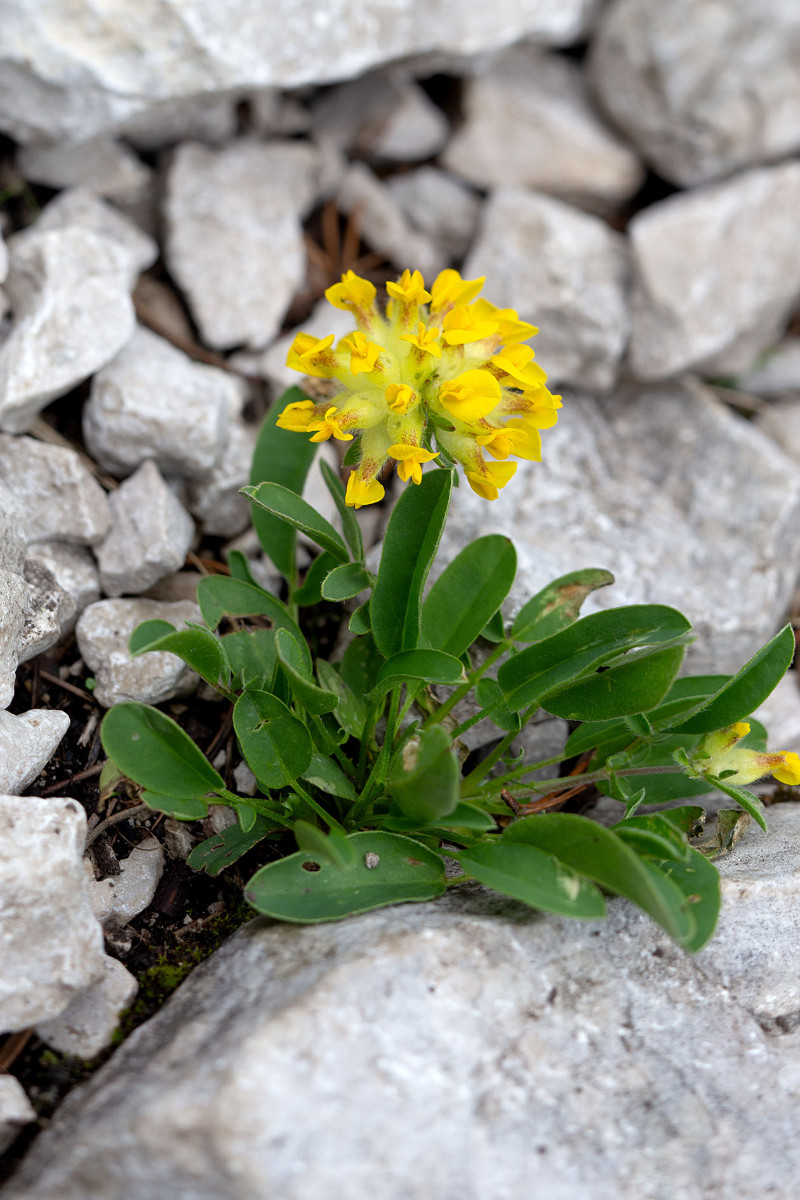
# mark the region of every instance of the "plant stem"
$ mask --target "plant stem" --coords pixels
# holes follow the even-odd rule
[[[601,769],[593,772],[524,783],[520,782],[517,786],[530,791],[539,791],[546,792],[572,789],[576,786],[604,781],[611,778],[612,773]],[[632,777],[665,774],[681,774],[680,768],[676,764],[660,766],[627,768],[613,772],[614,777]]]
[[[501,776],[494,777],[486,784],[493,789],[500,790],[510,782],[514,782],[526,774],[567,760],[572,755],[566,756],[561,754],[542,760],[525,764]]]
[[[293,789],[312,809],[319,817],[327,823],[330,829],[335,829],[342,834],[346,832],[343,826],[303,789],[297,781],[293,781]]]
[[[360,795],[347,814],[348,825],[353,828],[361,821],[368,810],[374,791],[374,784],[382,785],[385,780],[398,720],[401,686],[397,686],[390,692],[390,701],[384,738],[379,753],[365,782]]]
[[[514,644],[507,638],[497,646],[487,657],[481,666],[468,673],[468,680],[459,686],[434,712],[424,723],[423,728],[427,729],[443,720],[457,704],[460,700],[464,698],[495,661]]]

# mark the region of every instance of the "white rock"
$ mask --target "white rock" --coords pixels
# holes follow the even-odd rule
[[[153,462],[148,459],[109,498],[111,513],[111,527],[105,540],[96,547],[102,590],[109,597],[141,593],[165,576],[178,570],[183,564],[195,533],[194,522],[175,494],[166,483]]]
[[[164,853],[159,840],[149,836],[136,846],[128,857],[119,862],[121,874],[89,883],[92,908],[97,918],[107,927],[111,926],[122,927],[148,907],[153,899],[164,869]]]
[[[768,399],[789,399],[800,400],[800,336],[788,336],[773,349],[767,351],[746,371],[736,377],[735,384],[737,389],[748,394]]]
[[[316,928],[295,929],[254,921],[197,970],[158,1016],[134,1033],[111,1062],[73,1095],[38,1141],[7,1190],[8,1200],[106,1200],[109,1179],[119,1180],[118,1200],[154,1195],[191,1196],[201,1178],[203,1200],[373,1198],[379,1178],[381,1200],[451,1200],[453,1195],[637,1200],[646,1197],[692,1200],[711,1191],[725,1200],[784,1194],[800,1169],[792,1106],[800,1064],[797,1037],[789,1032],[800,994],[796,913],[800,890],[800,814],[795,804],[773,814],[773,833],[752,838],[722,861],[725,906],[716,941],[696,959],[678,950],[642,915],[615,899],[605,924],[543,917],[477,890],[452,893],[437,904],[406,906]]]
[[[91,604],[81,615],[74,630],[82,658],[97,680],[94,696],[105,709],[124,700],[139,700],[144,704],[158,704],[173,697],[186,695],[197,687],[197,677],[176,655],[157,650],[133,659],[128,651],[128,641],[135,628],[143,621],[168,621],[178,629],[182,629],[186,621],[201,621],[200,609],[193,602],[186,600],[169,603],[157,600],[126,599],[122,600],[98,600],[97,604]]]
[[[76,995],[102,980],[105,968],[101,928],[90,908],[86,878],[81,864],[86,830],[85,812],[74,799],[0,796],[0,943],[2,950],[0,973],[0,1028],[5,1032],[22,1029],[59,1015]]]
[[[239,400],[238,384],[232,376],[217,368],[192,362],[184,353],[142,326],[138,326],[129,344],[93,381],[90,398],[83,411],[83,433],[91,455],[107,469],[118,474],[128,474],[150,457],[166,473],[191,476],[205,474],[216,464],[225,443],[230,410]]]
[[[386,61],[423,51],[439,50],[464,55],[511,43],[528,34],[544,44],[567,45],[584,36],[598,7],[597,0],[499,0],[490,8],[476,0],[443,3],[434,10],[387,6],[383,0],[367,0],[355,12],[340,2],[322,10],[313,0],[277,0],[267,8],[260,0],[234,0],[223,6],[208,0],[142,0],[120,23],[93,0],[11,0],[4,15],[6,29],[0,73],[3,108],[1,127],[21,143],[63,139],[74,142],[129,123],[138,114],[154,111],[157,122],[169,102],[184,98],[190,109],[215,100],[217,94],[266,87],[293,87],[350,78]]]
[[[242,344],[257,348],[266,344],[277,333],[285,313],[305,274],[305,255],[301,219],[316,197],[320,158],[314,148],[302,143],[267,144],[242,139],[219,151],[187,142],[177,149],[168,173],[165,198],[166,254],[171,273],[186,296],[204,340],[214,348],[225,349]]]
[[[131,1004],[138,990],[138,980],[117,960],[107,956],[104,963],[105,975],[98,985],[75,998],[59,1016],[36,1026],[36,1035],[58,1052],[86,1060],[94,1057],[110,1044],[119,1021],[120,1013]]]
[[[699,384],[685,382],[644,389],[626,389],[600,403],[568,396],[557,426],[543,435],[543,463],[521,463],[501,500],[491,506],[462,485],[455,494],[439,555],[442,566],[470,540],[490,532],[513,537],[520,564],[508,611],[514,610],[551,580],[567,572],[591,566],[609,569],[618,582],[591,595],[583,612],[630,603],[674,604],[695,626],[697,640],[687,649],[687,661],[693,671],[736,672],[776,631],[790,603],[800,556],[800,480],[795,463]],[[676,452],[665,456],[664,445]]]
[[[51,542],[38,542],[30,547],[28,559],[39,563],[51,573],[59,587],[71,597],[75,610],[73,618],[61,617],[62,634],[70,631],[81,612],[90,604],[100,599],[99,575],[93,554],[86,548],[55,541]]]
[[[19,795],[32,783],[52,756],[69,727],[70,720],[66,712],[59,710],[33,709],[19,716],[0,710],[0,792],[9,795]]]
[[[0,285],[4,282],[8,273],[8,252],[7,247],[3,238],[2,231],[0,231]]]
[[[391,195],[413,227],[440,246],[449,258],[461,259],[471,245],[477,228],[481,204],[477,196],[459,180],[433,166],[425,166],[393,176],[385,182]]]
[[[27,596],[24,625],[17,647],[18,662],[23,663],[48,649],[57,643],[65,630],[73,626],[76,615],[76,606],[71,596],[59,586],[51,572],[37,560],[27,560],[24,565],[23,574],[27,589]]]
[[[36,1113],[18,1080],[12,1075],[5,1073],[0,1076],[0,1154],[10,1146],[24,1127],[36,1120]]]
[[[443,155],[443,164],[481,188],[526,187],[544,191],[589,207],[617,205],[632,196],[643,182],[644,171],[635,153],[604,125],[594,111],[580,67],[562,57],[546,54],[531,44],[516,47],[498,58],[486,75],[477,74],[464,82],[464,123],[456,132]]]
[[[239,489],[249,483],[250,471],[257,434],[257,429],[241,420],[235,418],[230,424],[228,441],[216,465],[205,478],[189,482],[186,501],[190,512],[202,522],[205,534],[231,537],[241,532],[250,523],[250,502],[239,494]]]
[[[350,166],[343,180],[337,199],[338,209],[347,214],[355,214],[361,236],[373,249],[387,258],[400,270],[407,268],[418,269],[426,276],[434,277],[445,264],[443,253],[426,235],[413,229],[389,190],[365,164],[357,162]]]
[[[106,494],[74,450],[28,437],[16,437],[0,434],[0,479],[13,491],[22,512],[23,530],[29,543],[56,540],[70,543],[87,544],[97,543],[105,537],[109,529],[110,511]]]
[[[368,74],[325,93],[316,101],[312,111],[312,127],[315,138],[321,143],[361,156],[366,155],[384,159],[410,162],[432,157],[443,148],[449,132],[449,124],[443,112],[428,97],[424,90],[401,69],[390,68]]]
[[[563,383],[586,388],[606,389],[612,386],[629,336],[630,322],[627,299],[628,259],[625,241],[597,217],[580,212],[557,199],[519,189],[496,190],[484,207],[481,230],[462,271],[466,277],[487,276],[483,294],[497,306],[517,308],[521,317],[541,328],[535,342],[537,359],[548,374],[552,385]]]
[[[236,108],[242,94],[229,92],[222,94],[181,96],[148,108],[124,123],[120,130],[126,140],[142,152],[152,153],[174,143],[195,140],[210,144],[223,144],[235,137],[238,122]]]
[[[297,333],[303,331],[319,338],[334,334],[337,341],[354,330],[354,321],[350,313],[333,307],[323,298],[318,302],[308,319],[299,326],[279,338],[265,351],[257,355],[250,352],[239,352],[230,359],[236,368],[266,379],[278,395],[291,386],[300,384],[302,376],[286,365],[287,353]]]
[[[28,429],[37,413],[51,400],[67,392],[114,357],[133,334],[135,319],[128,288],[128,263],[126,255],[111,239],[76,227],[40,233],[12,246],[7,290],[15,313],[11,332],[0,347],[0,428],[7,432],[23,432]]]
[[[23,511],[13,492],[0,476],[0,709],[6,708],[13,698],[19,641],[24,625],[27,605],[28,589],[22,573],[26,541],[23,526]]]
[[[637,214],[630,227],[634,271],[633,324],[630,354],[631,370],[641,379],[665,378],[687,368],[698,368],[711,375],[732,374],[749,367],[758,353],[775,342],[800,294],[800,240],[797,236],[797,213],[800,208],[800,162],[777,167],[756,169],[727,182],[662,201]]]
[[[140,274],[152,265],[159,256],[158,244],[136,224],[116,208],[99,199],[90,189],[75,186],[62,192],[44,208],[33,226],[15,235],[12,245],[25,245],[29,242],[36,242],[41,233],[77,228],[110,240],[124,257],[129,291],[133,289]]]
[[[614,120],[639,147],[643,156],[667,179],[689,186],[712,180],[742,167],[785,157],[800,147],[800,83],[796,66],[800,49],[800,14],[794,0],[763,0],[756,17],[748,0],[675,0],[668,4],[653,4],[646,0],[617,0],[606,7],[593,47],[592,76],[601,100]]]
[[[22,147],[17,158],[17,168],[26,180],[58,188],[82,186],[102,196],[130,201],[140,198],[149,188],[153,172],[129,148],[109,137],[101,136],[83,142],[73,143],[55,142],[50,144]]]
[[[796,460],[800,459],[800,398],[795,401],[777,402],[770,405],[756,416],[754,424],[776,442],[784,452]]]

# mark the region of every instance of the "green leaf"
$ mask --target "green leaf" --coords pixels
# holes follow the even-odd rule
[[[317,663],[317,673],[321,686],[326,690],[333,692],[337,697],[337,706],[334,712],[338,721],[351,736],[360,738],[363,730],[367,715],[367,705],[363,697],[357,696],[332,664],[320,658]]]
[[[269,619],[275,629],[287,629],[303,651],[303,657],[311,669],[311,656],[302,633],[284,605],[267,591],[240,580],[221,576],[208,576],[201,580],[197,589],[197,598],[204,621],[213,630],[224,617],[250,617],[262,616]]]
[[[296,701],[311,715],[318,715],[331,712],[337,707],[338,699],[337,694],[318,687],[313,681],[304,661],[301,649],[293,637],[287,630],[276,630],[275,641],[279,661]]]
[[[302,586],[295,590],[292,597],[295,603],[301,606],[308,606],[320,603],[322,596],[322,584],[326,577],[338,564],[338,559],[327,552],[322,552],[314,559],[306,572]]]
[[[224,782],[193,741],[176,722],[155,708],[136,702],[123,702],[111,708],[105,715],[101,728],[101,740],[106,753],[126,776],[155,794],[177,800],[202,799],[210,793],[224,791]]]
[[[646,711],[658,704],[665,696],[681,664],[684,654],[685,646],[679,645],[658,650],[632,654],[603,670],[573,685],[562,689],[543,703],[547,711],[566,720],[595,721]]]
[[[560,861],[610,891],[630,899],[645,911],[680,944],[685,945],[696,935],[696,924],[683,894],[678,887],[646,863],[615,833],[586,818],[573,814],[556,813],[522,818],[510,825],[501,836],[503,841],[522,842],[554,855]]]
[[[606,910],[603,896],[594,884],[559,861],[556,857],[527,844],[501,841],[481,842],[466,850],[451,855],[461,863],[467,875],[497,891],[541,910],[584,919],[604,918]]]
[[[308,399],[298,387],[286,391],[270,408],[261,428],[254,453],[249,483],[256,486],[266,481],[277,483],[300,495],[302,491],[318,445],[295,432],[281,429],[276,426],[277,418],[288,404]],[[294,583],[296,534],[295,529],[267,511],[252,505],[252,520],[262,548],[277,568],[290,583]]]
[[[419,485],[407,487],[398,499],[387,526],[379,570],[370,605],[372,631],[379,651],[387,658],[402,650],[418,648],[420,636],[422,590],[437,550],[445,523],[453,482],[453,472],[446,470],[434,470],[424,474]]]
[[[502,641],[505,635],[505,627],[502,613],[499,609],[487,623],[481,633],[481,637],[488,641],[496,644]]]
[[[267,482],[254,487],[246,487],[241,490],[255,505],[283,521],[293,528],[302,532],[320,547],[333,555],[338,561],[345,562],[349,561],[349,554],[344,542],[332,525],[301,497],[280,484]]]
[[[162,795],[153,791],[143,790],[141,794],[141,799],[149,808],[162,813],[175,820],[184,821],[194,821],[204,819],[208,814],[208,802],[200,797],[189,797],[178,799]]]
[[[526,603],[516,616],[512,628],[512,638],[522,642],[535,642],[551,636],[574,622],[586,597],[594,590],[613,584],[615,577],[603,569],[585,569],[566,574],[549,584]]]
[[[324,459],[320,459],[320,466],[324,481],[334,501],[341,520],[344,537],[350,549],[353,559],[361,564],[364,559],[364,553],[363,542],[360,527],[355,513],[352,507],[348,506],[345,499],[345,489],[338,475]]]
[[[386,790],[403,814],[423,823],[437,822],[453,813],[459,801],[460,769],[450,737],[440,724],[421,731],[407,742],[399,759],[394,765],[386,784]]]
[[[516,553],[510,540],[500,535],[486,535],[467,545],[445,569],[433,585],[422,607],[421,633],[431,646],[458,657],[470,647],[497,611],[508,594],[516,573]]]
[[[374,688],[368,693],[369,699],[376,700],[393,687],[403,683],[422,681],[454,686],[464,681],[464,672],[460,660],[440,650],[420,650],[402,651],[394,655],[381,667]]]
[[[146,652],[169,652],[176,655],[213,687],[227,688],[230,682],[231,668],[219,639],[204,626],[192,624],[186,629],[178,630],[168,622],[160,620],[151,620],[139,624],[130,635],[129,650],[134,657]]]
[[[348,645],[342,658],[340,669],[341,676],[356,695],[365,695],[373,687],[384,661],[376,646],[372,634],[355,637]]]
[[[335,602],[345,601],[358,595],[371,585],[372,578],[367,570],[357,563],[347,563],[334,568],[323,581],[321,591],[324,599]]]
[[[690,629],[688,621],[676,610],[666,606],[648,605],[632,605],[604,611],[583,618],[560,632],[530,646],[503,662],[498,671],[498,681],[510,709],[514,711],[540,704],[555,693],[625,651],[642,646],[660,646],[685,636]]]
[[[512,712],[505,703],[502,692],[499,685],[495,679],[485,676],[478,681],[475,690],[475,697],[480,707],[492,710],[487,715],[490,720],[501,729],[507,732],[517,732],[521,729],[522,723],[519,713]]]
[[[747,663],[737,674],[726,682],[710,699],[706,699],[687,716],[664,723],[660,727],[678,732],[701,733],[712,732],[732,724],[749,715],[769,696],[790,666],[795,650],[795,639],[791,625],[787,625]]]
[[[223,635],[222,640],[232,671],[232,687],[237,690],[250,686],[257,685],[260,690],[271,691],[277,662],[277,653],[275,645],[275,629],[254,629],[237,631]]]
[[[736,801],[738,805],[756,821],[763,831],[767,832],[767,825],[764,813],[764,805],[756,795],[748,790],[729,783],[728,780],[723,780],[709,776],[709,782],[717,789],[723,792]]]
[[[366,634],[371,632],[370,619],[370,602],[367,601],[355,610],[351,616],[348,625],[348,630],[356,635]]]
[[[690,849],[684,835],[669,819],[669,814],[656,813],[652,814],[632,816],[614,826],[613,831],[642,857],[652,858],[660,862],[665,860],[688,861],[690,854]]]
[[[312,757],[311,764],[303,774],[302,778],[329,795],[352,801],[356,800],[356,795],[353,783],[338,764],[330,758],[316,753]]]
[[[405,816],[394,803],[387,814],[381,817],[382,827],[392,832],[407,832],[425,830],[439,830],[443,832],[454,830],[474,831],[481,833],[496,829],[496,819],[477,806],[464,802],[459,802],[454,810],[446,817],[425,822],[418,819]]]
[[[276,827],[260,814],[251,829],[246,833],[238,822],[199,844],[192,850],[186,861],[191,868],[198,871],[203,870],[210,876],[217,876],[227,867],[239,859],[268,835]]]
[[[445,868],[441,857],[410,838],[382,831],[369,831],[350,835],[347,840],[353,852],[353,862],[344,869],[303,851],[263,867],[248,883],[244,897],[260,912],[277,919],[298,923],[310,923],[333,920],[396,903],[429,900],[443,894],[446,888]]]
[[[721,905],[721,889],[719,872],[703,854],[690,847],[690,858],[684,862],[672,860],[656,864],[666,877],[682,891],[691,910],[696,926],[695,933],[684,943],[687,949],[695,953],[709,942],[715,930]]]
[[[360,434],[355,436],[353,441],[348,444],[341,462],[342,467],[355,467],[360,463],[361,459],[362,441]]]
[[[304,774],[311,762],[313,751],[312,741],[307,729],[278,698],[265,692],[253,690],[241,694],[234,708],[233,725],[244,755],[263,790],[290,785]]]
[[[249,560],[243,551],[232,549],[227,552],[226,560],[230,570],[231,577],[248,583],[255,587],[259,587],[258,582],[254,576],[251,569]]]

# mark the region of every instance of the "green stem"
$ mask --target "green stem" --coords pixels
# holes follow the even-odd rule
[[[226,789],[220,789],[219,794],[220,800],[236,810],[241,806],[247,806],[254,810],[260,815],[265,817],[288,829],[292,827],[293,822],[287,818],[285,814],[275,809],[263,797],[242,797]]]
[[[501,776],[493,777],[486,786],[499,791],[510,782],[514,782],[520,779],[525,775],[537,770],[562,762],[573,756],[560,754],[543,760],[525,764]]]
[[[358,778],[364,781],[366,772],[366,762],[368,750],[371,743],[381,708],[380,703],[370,706],[362,732],[357,769]]]
[[[506,639],[497,646],[487,657],[481,666],[468,673],[468,678],[466,682],[458,687],[434,712],[423,724],[423,728],[427,729],[443,720],[450,712],[469,692],[494,662],[510,649],[513,644],[510,640]]]
[[[347,814],[349,828],[355,828],[367,812],[375,790],[375,785],[382,786],[386,778],[386,769],[388,765],[398,720],[401,686],[397,686],[390,692],[390,701],[384,737],[379,753],[365,782],[360,795]]]
[[[611,778],[612,773],[601,769],[594,772],[559,777],[552,779],[517,784],[527,791],[545,792],[567,790],[577,786],[604,781]],[[633,777],[664,774],[678,774],[682,772],[677,764],[662,766],[627,768],[612,772],[615,777]]]
[[[301,787],[301,786],[296,780],[293,784],[293,789],[332,830],[335,829],[341,833],[346,833],[344,827]]]

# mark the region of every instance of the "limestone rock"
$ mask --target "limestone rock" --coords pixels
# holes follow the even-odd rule
[[[796,460],[800,459],[800,397],[797,399],[771,404],[756,416],[754,424],[777,443],[782,451]]]
[[[118,474],[128,474],[151,457],[163,472],[190,476],[206,474],[218,460],[226,438],[230,408],[238,402],[238,386],[233,377],[214,367],[195,363],[164,339],[139,325],[127,347],[94,378],[90,398],[83,411],[83,429],[86,443],[93,457],[107,469]]]
[[[246,528],[250,521],[250,503],[238,490],[249,483],[251,466],[258,430],[237,418],[230,422],[228,440],[219,460],[206,477],[188,483],[186,501],[189,511],[203,524],[204,533],[226,537],[234,536]]]
[[[0,1154],[10,1146],[24,1127],[36,1120],[36,1114],[21,1085],[14,1076],[5,1073],[0,1076]]]
[[[443,148],[449,132],[449,124],[444,114],[427,96],[423,89],[402,70],[391,68],[370,73],[324,93],[316,102],[312,111],[312,130],[318,142],[355,155],[410,162],[432,157]]]
[[[84,544],[97,543],[105,537],[109,529],[110,511],[106,494],[74,450],[28,437],[16,437],[0,434],[0,478],[14,493],[22,513],[23,528],[28,542],[51,541]]]
[[[60,710],[35,709],[18,716],[5,711],[0,711],[0,792],[9,795],[19,795],[32,783],[52,756],[70,724],[68,714]]]
[[[367,0],[355,11],[340,1],[323,10],[312,0],[277,0],[266,8],[260,0],[234,0],[222,7],[211,0],[141,0],[122,23],[93,0],[11,0],[4,15],[7,32],[0,61],[0,91],[3,97],[2,129],[21,143],[87,139],[102,131],[127,125],[139,114],[169,110],[169,102],[184,99],[191,108],[229,93],[264,87],[295,87],[350,78],[384,62],[423,51],[441,50],[453,55],[468,55],[530,36],[543,43],[566,46],[585,35],[598,7],[597,0],[499,0],[489,8],[476,0],[446,2],[426,11],[388,5],[382,0]]]
[[[471,246],[477,227],[481,205],[477,195],[459,180],[435,167],[425,166],[390,177],[386,182],[389,192],[413,227],[440,246],[449,258],[461,259]]]
[[[227,91],[221,94],[196,94],[176,97],[157,103],[125,121],[120,130],[125,139],[143,153],[153,153],[167,146],[187,141],[198,141],[212,145],[221,145],[235,138],[238,122],[236,108],[240,99],[244,98],[241,93]]]
[[[775,633],[789,606],[800,559],[800,479],[795,464],[748,422],[733,414],[700,384],[686,381],[658,387],[625,389],[601,402],[567,396],[558,425],[543,436],[543,463],[520,463],[501,504],[489,505],[463,486],[456,492],[439,553],[442,566],[473,538],[494,532],[513,537],[519,560],[518,576],[509,601],[509,615],[550,580],[570,571],[590,566],[606,568],[616,576],[616,584],[592,594],[582,612],[631,603],[672,604],[687,615],[698,635],[685,659],[693,671],[735,672]],[[664,445],[676,448],[665,456]]]
[[[716,179],[742,167],[778,159],[800,149],[800,81],[796,67],[800,48],[800,12],[793,0],[765,0],[755,10],[748,0],[673,0],[668,4],[654,4],[647,0],[615,0],[605,8],[593,46],[591,62],[593,80],[604,107],[661,175],[676,183],[690,186]]]
[[[51,572],[41,562],[31,559],[24,562],[23,573],[27,589],[25,620],[17,648],[18,663],[23,663],[48,649],[57,643],[65,630],[73,625],[76,614],[76,606],[71,596],[59,586]]]
[[[58,189],[77,186],[82,186],[101,196],[129,202],[140,198],[150,187],[152,171],[126,146],[110,137],[100,136],[83,142],[71,143],[56,142],[51,144],[22,147],[17,159],[17,167],[26,181],[44,184]]]
[[[22,1029],[59,1015],[76,996],[101,980],[105,971],[101,928],[90,908],[86,878],[81,864],[86,830],[85,812],[75,799],[0,796],[0,943],[3,949],[0,970],[0,1028],[5,1032]]]
[[[735,384],[737,390],[762,398],[800,401],[800,336],[788,336],[775,347],[767,351],[746,371],[736,377]]]
[[[148,907],[153,899],[164,869],[164,853],[160,843],[155,837],[148,837],[138,844],[127,858],[120,861],[120,874],[97,881],[90,881],[89,886],[92,909],[99,920],[106,926],[122,927]]]
[[[139,598],[131,599],[103,599],[87,607],[76,624],[76,636],[83,660],[96,678],[95,697],[104,708],[125,700],[133,700],[153,704],[190,692],[197,686],[197,676],[175,655],[160,651],[146,653],[134,659],[127,650],[130,634],[143,621],[157,619],[169,621],[179,629],[188,621],[199,622],[202,618],[196,603],[188,601],[171,603]]]
[[[104,961],[104,977],[96,986],[76,997],[59,1016],[36,1026],[36,1034],[56,1051],[85,1060],[93,1058],[109,1045],[118,1024],[121,1011],[131,1004],[138,990],[137,979],[117,960],[107,955]]]
[[[105,1200],[112,1179],[117,1200],[153,1195],[195,1196],[201,1179],[203,1200],[264,1200],[268,1197],[368,1200],[379,1177],[381,1200],[448,1200],[455,1195],[634,1198],[662,1196],[668,1178],[670,1200],[693,1200],[710,1189],[726,1200],[748,1200],[756,1194],[781,1196],[800,1169],[792,1105],[798,1070],[798,1039],[776,1023],[797,1011],[800,963],[795,921],[800,889],[800,811],[795,803],[772,813],[772,833],[752,836],[720,864],[725,879],[723,913],[716,941],[696,959],[677,949],[647,919],[623,901],[611,900],[607,922],[576,922],[540,915],[476,889],[457,889],[436,904],[404,906],[325,926],[301,929],[254,921],[198,969],[157,1017],[134,1033],[111,1062],[71,1094],[6,1191],[10,1200]]]
[[[266,144],[241,139],[218,151],[193,143],[183,143],[176,152],[168,174],[165,206],[167,259],[173,277],[184,292],[205,341],[217,349],[227,349],[242,344],[257,348],[265,345],[278,331],[285,313],[305,274],[305,256],[301,218],[316,200],[319,157],[313,147],[302,143]]]
[[[11,246],[11,267],[6,287],[14,310],[14,321],[10,334],[0,346],[0,428],[7,432],[25,432],[46,403],[70,390],[109,361],[132,336],[135,320],[128,288],[129,263],[126,254],[111,239],[76,227],[31,234]]]
[[[611,388],[629,336],[630,322],[627,299],[628,263],[626,243],[602,221],[550,197],[520,189],[501,188],[490,197],[484,209],[481,230],[462,271],[466,277],[487,276],[483,294],[498,306],[516,308],[522,318],[541,328],[535,342],[537,360],[547,372],[554,387],[562,383],[589,389]]]
[[[602,123],[590,101],[583,74],[577,65],[528,44],[516,47],[499,57],[487,74],[477,74],[465,82],[464,102],[465,120],[448,145],[443,158],[445,166],[480,187],[530,187],[590,207],[607,207],[619,204],[635,194],[645,175],[636,154]]]
[[[110,597],[141,593],[165,576],[178,570],[183,564],[195,533],[194,522],[175,494],[169,487],[152,461],[148,459],[110,496],[111,526],[107,537],[96,549],[102,587],[105,594]]]
[[[23,511],[12,491],[0,476],[0,709],[5,709],[13,698],[20,637],[24,626],[28,594],[28,589],[22,573],[26,540],[23,529]]]
[[[61,634],[71,631],[77,618],[86,607],[100,598],[100,588],[98,571],[93,555],[87,548],[57,541],[36,543],[29,548],[28,559],[39,563],[47,569],[54,578],[59,587],[71,597],[74,607],[74,617],[61,616]]]
[[[384,256],[400,270],[407,268],[418,269],[428,278],[434,277],[445,264],[441,250],[423,233],[413,229],[389,190],[364,163],[356,162],[351,165],[344,178],[337,199],[338,209],[348,214],[357,212],[361,236],[374,250]]]
[[[0,231],[0,285],[4,282],[8,273],[8,252],[7,247],[3,238],[2,231]]]
[[[791,163],[773,168],[759,168],[724,183],[669,198],[642,211],[631,221],[630,232],[634,269],[633,310],[630,367],[640,379],[665,378],[692,367],[711,375],[734,374],[750,366],[758,353],[775,342],[800,294],[800,240],[797,236],[796,216],[800,203],[800,163]]]

